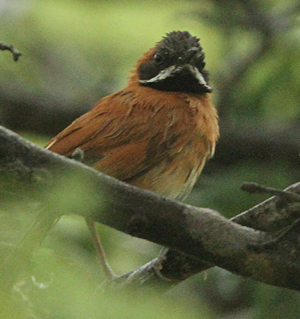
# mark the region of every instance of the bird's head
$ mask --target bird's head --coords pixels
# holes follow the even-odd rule
[[[174,31],[167,34],[155,47],[151,49],[138,61],[136,69],[136,74],[139,85],[153,88],[161,91],[193,93],[202,93],[211,92],[212,90],[208,83],[208,73],[205,69],[205,55],[197,37],[192,36],[188,31]]]

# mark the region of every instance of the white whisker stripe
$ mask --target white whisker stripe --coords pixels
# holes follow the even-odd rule
[[[180,72],[181,70],[185,68],[189,70],[194,77],[198,80],[199,84],[205,87],[211,91],[211,87],[207,85],[207,83],[204,78],[203,76],[196,67],[189,64],[187,64],[182,66],[177,66],[173,65],[163,70],[158,74],[154,77],[148,80],[141,80],[138,82],[143,83],[152,83],[162,81],[169,77],[171,77],[175,74]]]
[[[159,74],[152,78],[148,80],[141,80],[138,82],[143,83],[148,83],[161,81],[169,77],[173,74],[181,70],[183,68],[181,67],[180,66],[180,70],[178,70],[178,66],[177,69],[175,65],[168,67],[167,69],[163,69]]]

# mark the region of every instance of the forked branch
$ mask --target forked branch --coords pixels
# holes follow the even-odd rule
[[[29,200],[42,202],[45,208],[45,214],[51,212],[53,220],[63,214],[77,214],[109,226],[130,235],[145,239],[170,248],[167,252],[143,267],[116,279],[115,284],[158,282],[170,287],[196,273],[215,265],[237,274],[273,285],[300,290],[300,263],[299,234],[297,228],[293,229],[272,248],[259,251],[252,248],[276,237],[276,232],[280,231],[298,219],[300,208],[300,202],[276,196],[229,220],[223,217],[217,212],[210,209],[193,207],[123,183],[100,173],[80,163],[55,154],[26,141],[16,134],[4,128],[0,128],[0,165],[2,194],[13,193],[23,194]],[[53,203],[49,203],[49,198],[54,198],[57,187],[66,181],[70,175],[77,177],[76,182],[89,188],[88,197],[81,204],[73,205],[69,209],[62,206],[53,213]],[[66,191],[75,199],[82,198],[82,187],[68,187]],[[300,183],[290,187],[288,191],[299,193]],[[87,199],[90,205],[86,205]]]

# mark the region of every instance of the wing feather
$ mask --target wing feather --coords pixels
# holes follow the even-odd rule
[[[105,173],[121,180],[128,180],[145,173],[163,160],[170,159],[176,154],[180,152],[193,136],[198,125],[189,111],[189,101],[185,101],[186,105],[182,105],[182,99],[170,94],[171,100],[167,100],[168,105],[164,105],[155,101],[154,97],[150,97],[149,102],[140,100],[131,92],[120,91],[101,100],[93,109],[76,120],[69,126],[55,137],[46,147],[50,150],[59,154],[71,157],[75,150],[79,147],[84,153],[84,162]]]

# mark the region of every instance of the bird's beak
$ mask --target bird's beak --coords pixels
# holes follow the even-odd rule
[[[195,47],[193,47],[189,49],[184,55],[179,57],[177,61],[176,66],[181,66],[190,62],[190,60],[194,57],[197,52],[199,52],[199,48]]]

